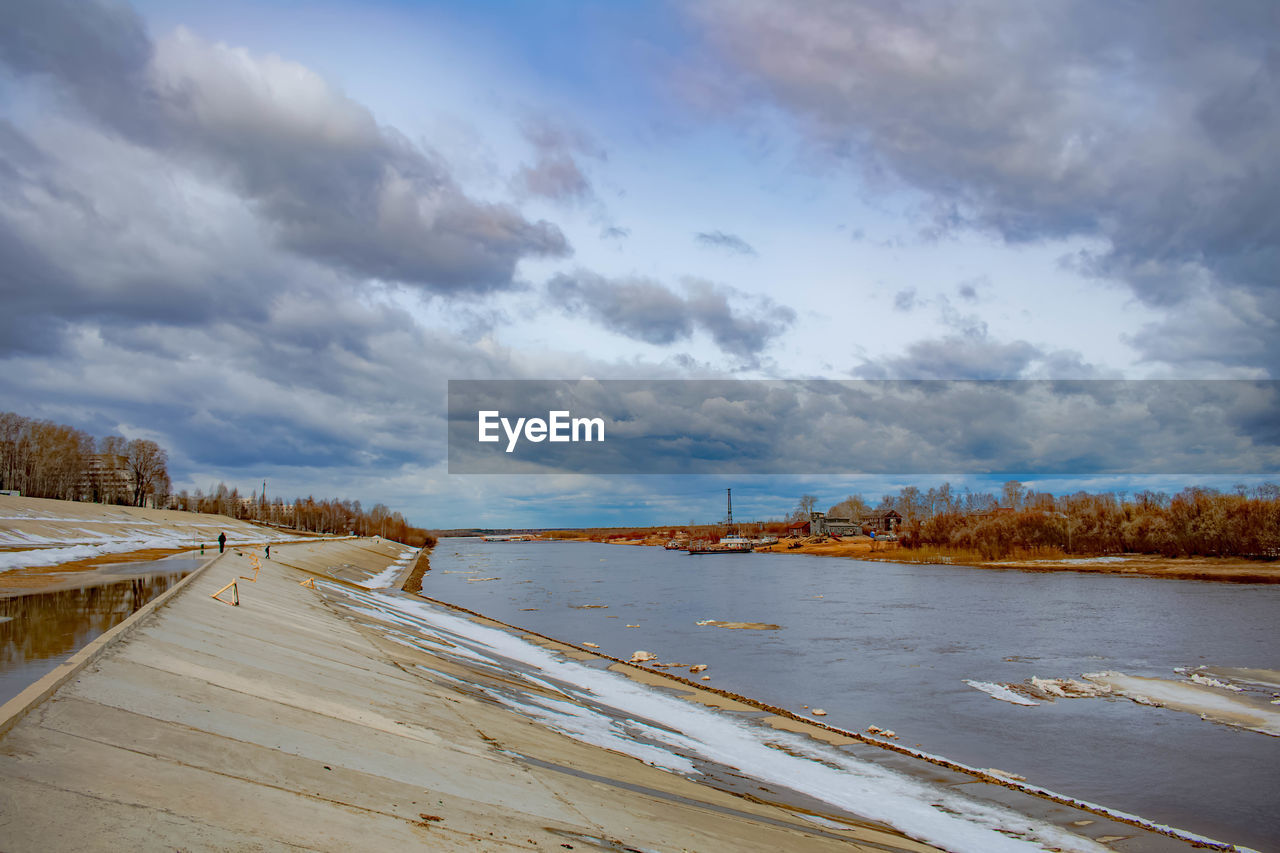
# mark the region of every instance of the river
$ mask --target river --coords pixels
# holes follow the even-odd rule
[[[1175,669],[1205,666],[1280,670],[1280,586],[1217,583],[1066,572],[1044,573],[858,561],[786,554],[694,556],[655,548],[582,543],[487,543],[474,539],[446,539],[434,550],[421,593],[575,644],[594,643],[604,653],[625,659],[638,649],[655,653],[661,660],[706,665],[710,684],[803,714],[820,707],[828,724],[859,732],[872,725],[896,731],[901,743],[977,767],[992,767],[1026,776],[1030,783],[1212,837],[1265,850],[1277,849],[1280,827],[1274,792],[1280,788],[1280,738],[1204,720],[1192,713],[1142,705],[1122,698],[1063,699],[1025,706],[997,700],[967,683],[1007,684],[1109,670],[1132,676],[1179,679]],[[704,622],[756,623],[764,629],[729,629]]]

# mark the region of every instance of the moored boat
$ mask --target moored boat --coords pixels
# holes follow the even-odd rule
[[[721,539],[718,543],[700,542],[690,544],[687,550],[689,554],[693,555],[741,553],[748,553],[752,551],[753,547],[750,541],[738,536],[732,536]]]

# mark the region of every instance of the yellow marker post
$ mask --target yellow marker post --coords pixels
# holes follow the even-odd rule
[[[215,600],[231,606],[239,606],[238,588],[234,580],[210,596]],[[231,600],[227,600],[219,597],[230,588],[232,596]]]
[[[313,578],[306,578],[305,580],[298,582],[301,586],[312,589],[316,589]]]

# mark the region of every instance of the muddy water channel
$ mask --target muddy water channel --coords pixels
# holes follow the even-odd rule
[[[147,564],[119,564],[93,573],[93,582],[80,587],[0,598],[0,703],[8,701],[94,639],[120,622],[195,569],[204,560],[170,559]]]
[[[1257,850],[1280,850],[1280,737],[1213,721],[1191,711],[1144,705],[1122,696],[1001,701],[983,690],[1041,679],[1073,679],[1104,671],[1185,686],[1188,674],[1254,674],[1236,690],[1220,689],[1226,699],[1244,698],[1278,716],[1280,685],[1267,683],[1280,668],[1280,587],[1073,573],[1037,573],[859,561],[784,554],[694,556],[655,548],[578,543],[486,543],[469,539],[446,539],[433,551],[422,593],[571,643],[595,643],[601,652],[624,659],[643,649],[665,662],[707,665],[706,671],[667,670],[798,712],[821,707],[825,723],[860,732],[870,725],[897,731],[898,742],[974,766],[1018,773],[1033,784]]]

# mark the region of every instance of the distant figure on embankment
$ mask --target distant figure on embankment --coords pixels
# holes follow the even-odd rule
[[[220,554],[224,552],[225,545],[226,541],[226,537],[225,532],[220,532],[218,539],[219,549]]]

